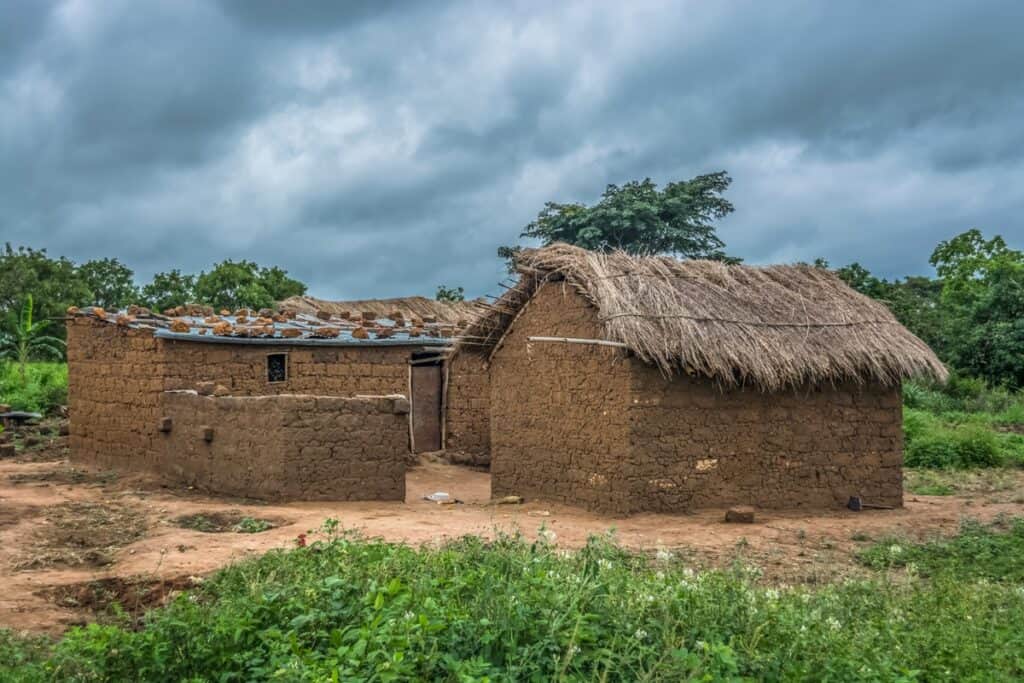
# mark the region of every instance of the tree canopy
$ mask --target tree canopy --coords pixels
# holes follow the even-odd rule
[[[85,285],[92,293],[91,304],[108,309],[118,309],[137,302],[139,297],[139,291],[134,282],[134,272],[115,258],[105,258],[86,262],[78,267],[78,273]]]
[[[194,293],[195,299],[199,302],[219,308],[235,309],[243,307],[258,308],[271,307],[278,301],[293,295],[303,295],[306,291],[306,285],[287,276],[287,272],[277,267],[261,268],[255,263],[247,260],[238,261],[226,260],[217,264],[208,272],[202,272],[195,280]]]
[[[520,237],[539,239],[544,244],[563,242],[598,251],[622,250],[638,255],[672,254],[680,257],[726,260],[725,243],[718,237],[714,222],[733,212],[734,206],[722,196],[732,181],[724,170],[686,180],[668,183],[660,190],[650,178],[607,187],[598,202],[592,206],[577,203],[563,204],[548,202],[535,220],[526,226]],[[500,247],[499,256],[506,259],[514,257],[517,247]]]
[[[94,305],[113,310],[140,303],[158,311],[189,303],[203,303],[223,308],[268,307],[290,296],[304,294],[307,286],[289,275],[278,266],[262,267],[250,261],[224,261],[197,276],[176,270],[156,274],[151,281],[140,287],[135,283],[133,270],[114,257],[87,261],[79,265],[66,257],[51,258],[45,250],[6,244],[0,254],[0,319],[20,315],[29,296],[34,300],[33,315],[39,322],[63,317],[68,307]],[[63,326],[53,326],[52,335],[63,337]]]
[[[943,361],[963,373],[982,378],[994,385],[1005,385],[1011,388],[1024,388],[1024,252],[1009,248],[1001,235],[986,240],[980,230],[972,229],[939,243],[928,260],[936,269],[937,278],[913,276],[891,281],[876,277],[860,264],[854,263],[837,270],[837,274],[852,287],[887,304],[901,322],[933,348]]]

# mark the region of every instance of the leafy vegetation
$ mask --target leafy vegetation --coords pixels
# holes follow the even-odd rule
[[[961,579],[979,579],[1010,582],[1024,585],[1024,518],[1017,518],[986,525],[969,519],[963,523],[959,534],[951,538],[941,538],[918,544],[907,543],[905,539],[893,538],[882,540],[862,552],[859,557],[864,564],[877,569],[898,568],[909,568],[923,576],[930,577],[945,573]]]
[[[904,385],[904,406],[905,463],[908,467],[947,468],[991,467],[1001,465],[1024,466],[1024,435],[1013,429],[1024,431],[1024,394],[1010,392],[1002,388],[991,389],[981,380],[966,378],[954,373],[946,386],[928,386],[909,382]]]
[[[12,361],[17,365],[19,376],[23,385],[27,383],[27,365],[32,358],[47,357],[58,360],[62,359],[64,343],[62,340],[46,334],[51,323],[34,319],[34,301],[31,293],[26,299],[18,315],[10,314],[0,332],[0,361]]]
[[[244,307],[255,308],[273,307],[276,302],[294,295],[300,295],[306,293],[306,285],[287,276],[287,272],[277,267],[262,268],[253,262],[244,260],[238,261],[226,260],[217,264],[208,272],[202,272],[196,279],[192,300],[220,308],[233,310]]]
[[[460,286],[455,287],[451,287],[443,285],[439,285],[437,288],[435,298],[437,301],[450,302],[460,302],[465,300],[465,295],[464,288]]]
[[[133,270],[113,257],[89,261],[79,265],[64,257],[52,258],[45,251],[7,244],[0,252],[0,318],[18,314],[29,295],[33,296],[35,304],[34,318],[39,321],[52,321],[62,318],[69,307],[92,305],[114,310],[136,302],[160,310],[188,303],[202,303],[225,308],[262,308],[288,297],[305,293],[307,285],[288,276],[286,271],[276,267],[261,267],[249,261],[223,261],[196,276],[175,270],[155,275],[151,282],[140,287],[135,283]],[[55,337],[64,338],[64,327],[57,325],[52,332]]]
[[[67,365],[63,363],[32,362],[26,365],[24,379],[16,366],[8,364],[0,367],[0,403],[11,405],[12,409],[32,412],[49,413],[58,407],[67,403]]]
[[[695,573],[665,551],[653,560],[626,553],[605,538],[594,538],[579,552],[564,553],[547,542],[548,531],[535,543],[505,536],[490,544],[473,536],[439,547],[412,548],[340,535],[290,551],[276,551],[220,571],[196,591],[148,614],[141,629],[96,624],[72,630],[54,646],[0,635],[0,678],[15,681],[66,680],[585,680],[905,680],[1008,679],[1024,675],[1024,594],[1019,587],[937,574],[932,580],[895,583],[879,580],[843,583],[814,590],[764,587],[750,568]]]
[[[240,533],[260,533],[269,530],[273,528],[273,524],[267,520],[245,516],[235,526],[235,530]]]
[[[1024,252],[1010,248],[999,234],[987,240],[979,230],[971,229],[937,245],[928,262],[936,269],[937,278],[914,277],[890,281],[872,276],[863,266],[855,263],[839,269],[836,273],[855,289],[886,303],[901,322],[930,345],[943,361],[964,375],[980,378],[990,385],[1016,389],[1024,389]]]
[[[668,183],[661,190],[649,179],[629,182],[622,186],[609,185],[598,202],[592,206],[577,203],[563,204],[548,202],[535,220],[525,227],[520,237],[538,239],[544,244],[564,242],[599,251],[621,249],[637,255],[653,255],[667,253],[689,258],[705,258],[736,261],[725,256],[723,241],[718,237],[713,221],[723,218],[734,211],[733,205],[722,196],[732,182],[725,171],[693,177],[689,180]],[[512,263],[518,247],[499,247],[498,255]]]
[[[175,523],[180,527],[206,533],[221,533],[231,531],[238,533],[260,533],[274,528],[274,523],[270,520],[244,515],[237,511],[229,511],[225,512],[209,512],[186,515],[176,518]]]
[[[988,500],[1024,503],[1024,472],[1011,468],[979,468],[970,470],[948,469],[909,468],[904,470],[904,489],[910,493],[917,495],[958,495],[970,498],[982,496]]]

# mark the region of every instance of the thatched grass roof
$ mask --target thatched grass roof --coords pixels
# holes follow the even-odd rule
[[[596,253],[562,243],[523,252],[518,259],[521,279],[470,325],[463,338],[462,350],[490,353],[518,312],[540,285],[549,280],[565,280],[596,308],[607,340],[623,343],[638,357],[668,373],[688,372],[711,377],[726,385],[754,385],[768,391],[814,382],[871,381],[893,384],[908,376],[925,376],[944,381],[948,372],[929,347],[900,324],[885,305],[854,291],[828,270],[802,265],[756,267],[701,260],[680,261],[669,257],[635,257],[622,252]]]
[[[394,311],[399,311],[405,319],[422,318],[432,318],[439,322],[455,324],[472,319],[479,314],[479,306],[470,301],[466,302],[442,302],[419,296],[397,298],[343,301],[329,301],[307,296],[293,296],[279,303],[281,311],[290,311],[315,315],[319,310],[337,315],[346,311],[356,314],[363,312],[371,312],[380,317],[389,317]]]

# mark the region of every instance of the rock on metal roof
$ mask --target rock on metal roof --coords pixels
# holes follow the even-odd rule
[[[395,317],[379,317],[369,312],[343,316],[321,311],[314,315],[291,312],[278,312],[268,309],[257,310],[241,309],[234,312],[222,311],[216,315],[211,307],[190,305],[168,310],[162,315],[140,306],[132,306],[123,311],[110,312],[98,307],[69,308],[68,315],[89,318],[125,327],[153,330],[154,336],[165,339],[212,343],[339,346],[450,346],[459,329],[455,325],[417,318],[407,320],[396,312]]]

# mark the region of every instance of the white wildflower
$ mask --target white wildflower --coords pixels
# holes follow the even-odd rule
[[[899,544],[894,544],[888,547],[888,551],[891,556],[895,557],[900,555],[903,553],[903,549]]]
[[[647,640],[648,634],[643,628],[638,628],[633,635],[635,639],[640,640]]]
[[[768,600],[773,601],[777,600],[780,596],[778,589],[770,588],[765,591],[765,596]]]
[[[831,629],[836,631],[840,630],[841,626],[841,622],[834,617],[830,616],[826,621],[826,623]]]
[[[414,619],[416,615],[411,611],[406,611],[403,616],[406,621],[410,621]]]
[[[664,562],[670,561],[674,559],[674,555],[671,551],[664,549],[659,549],[656,553],[656,560]]]

